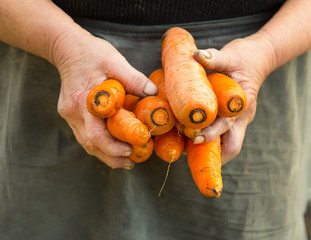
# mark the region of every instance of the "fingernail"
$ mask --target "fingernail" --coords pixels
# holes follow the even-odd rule
[[[198,136],[193,139],[193,144],[199,144],[203,143],[205,139],[204,136]]]
[[[133,153],[130,151],[127,151],[123,152],[122,156],[125,157],[127,157],[131,155]]]
[[[150,95],[156,95],[158,93],[158,89],[154,83],[150,81],[148,81],[145,87],[143,92],[145,92],[143,93],[149,96]]]
[[[123,169],[130,170],[134,168],[134,163],[130,160],[129,159],[127,160],[126,161],[123,166]]]
[[[203,61],[207,59],[211,59],[212,57],[211,53],[207,51],[196,50],[194,54],[194,57],[199,61]]]

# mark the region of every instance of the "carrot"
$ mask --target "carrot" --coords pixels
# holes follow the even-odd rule
[[[135,114],[122,108],[116,112],[112,117],[108,118],[106,122],[108,130],[113,137],[120,140],[131,144],[132,145],[137,145],[141,146],[147,143],[150,137],[149,129],[139,120],[135,116]]]
[[[152,135],[159,135],[169,131],[171,129],[172,129],[175,123],[175,118],[170,106],[167,101],[157,96],[149,96],[142,99],[136,106],[135,113],[136,117],[146,125],[150,131]]]
[[[86,102],[88,111],[94,116],[100,118],[108,118],[112,116],[116,111],[122,107],[124,100],[125,95],[125,91],[122,85],[119,81],[112,79],[108,79],[103,82],[99,85],[94,87],[88,94]]]
[[[125,97],[123,105],[123,108],[129,111],[134,112],[136,107],[136,106],[138,103],[142,98],[131,94],[126,94]]]
[[[177,160],[178,160],[180,156],[183,152],[185,145],[185,138],[183,135],[179,134],[178,130],[174,127],[168,132],[164,134],[160,135],[154,136],[154,151],[157,155],[160,158],[164,161],[168,162],[169,164],[166,173],[164,181],[160,190],[158,196],[161,196],[161,194],[167,180],[171,164]]]
[[[218,115],[224,117],[233,117],[238,115],[242,113],[245,109],[247,104],[247,100],[245,92],[239,84],[229,77],[223,74],[214,72],[216,73],[210,73],[207,75],[208,79],[211,83],[218,100]]]
[[[199,135],[201,131],[201,129],[196,129],[187,127],[182,124],[178,121],[175,122],[175,126],[178,130],[178,131],[187,137],[191,138],[192,139]]]
[[[166,94],[175,116],[183,125],[192,128],[204,128],[213,122],[216,118],[218,109],[216,96],[209,81],[208,81],[205,70],[202,65],[195,60],[193,56],[194,53],[197,49],[193,38],[190,33],[183,29],[178,27],[175,27],[170,29],[164,34],[162,44],[162,64],[164,69]]]
[[[164,72],[162,68],[156,70],[150,74],[149,78],[158,88],[158,92],[157,96],[158,96],[168,101],[168,99],[166,95],[165,85]]]
[[[132,149],[133,151],[131,155],[130,154],[129,159],[136,163],[141,163],[145,161],[150,157],[153,152],[154,142],[152,136],[145,145],[140,146],[136,145],[132,145]]]
[[[175,127],[165,134],[154,136],[154,151],[157,155],[158,157],[167,162],[175,162],[179,158],[183,151],[185,146],[185,138],[183,135],[179,134],[176,128]]]
[[[186,144],[186,151],[188,160],[188,164],[192,174],[194,180],[201,193],[208,197],[214,198],[218,198],[221,194],[223,187],[221,172],[221,155],[220,136],[213,141],[207,144],[193,144],[190,138],[187,139]]]

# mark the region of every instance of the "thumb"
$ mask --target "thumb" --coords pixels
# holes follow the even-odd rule
[[[223,51],[220,51],[216,49],[210,48],[212,49],[200,50],[196,50],[194,53],[194,58],[206,69],[221,72],[226,72],[230,71],[229,67],[230,69],[231,58],[227,56],[226,55]]]
[[[127,92],[135,95],[143,97],[151,95],[156,95],[158,91],[156,85],[143,74],[132,67],[124,57],[120,54],[115,54],[114,57],[110,58],[109,68],[110,70],[108,73],[109,77],[119,80],[123,85]]]

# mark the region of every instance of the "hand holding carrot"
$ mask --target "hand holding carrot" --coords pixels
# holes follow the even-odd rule
[[[273,49],[261,38],[259,34],[255,34],[247,38],[235,40],[229,43],[220,50],[213,49],[209,49],[197,51],[194,55],[195,59],[203,65],[206,69],[220,72],[225,74],[240,84],[245,92],[247,99],[247,106],[244,112],[240,115],[236,117],[226,118],[218,116],[214,122],[209,126],[202,130],[201,135],[195,139],[195,143],[212,142],[216,137],[221,135],[222,149],[222,164],[224,164],[239,154],[242,146],[247,125],[253,120],[256,111],[257,95],[260,88],[267,75],[271,72],[274,61]]]
[[[58,105],[58,110],[60,114],[68,123],[72,129],[77,140],[88,153],[95,156],[104,163],[113,168],[123,167],[129,169],[133,167],[134,163],[127,158],[132,154],[132,149],[129,144],[116,140],[108,131],[104,121],[91,115],[87,110],[86,102],[87,96],[91,89],[109,78],[116,79],[122,84],[127,92],[143,97],[157,94],[157,89],[153,83],[145,76],[133,68],[126,60],[114,47],[104,40],[95,37],[83,30],[79,28],[72,32],[61,35],[55,43],[52,53],[53,57],[53,64],[58,68],[62,81],[60,95]]]

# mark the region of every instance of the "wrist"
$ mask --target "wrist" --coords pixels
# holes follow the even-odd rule
[[[261,68],[263,80],[273,71],[277,68],[277,55],[275,46],[269,33],[262,29],[260,30],[254,34],[246,38],[255,43],[251,45],[255,46],[255,52],[257,60],[257,64],[259,64],[260,70]]]

